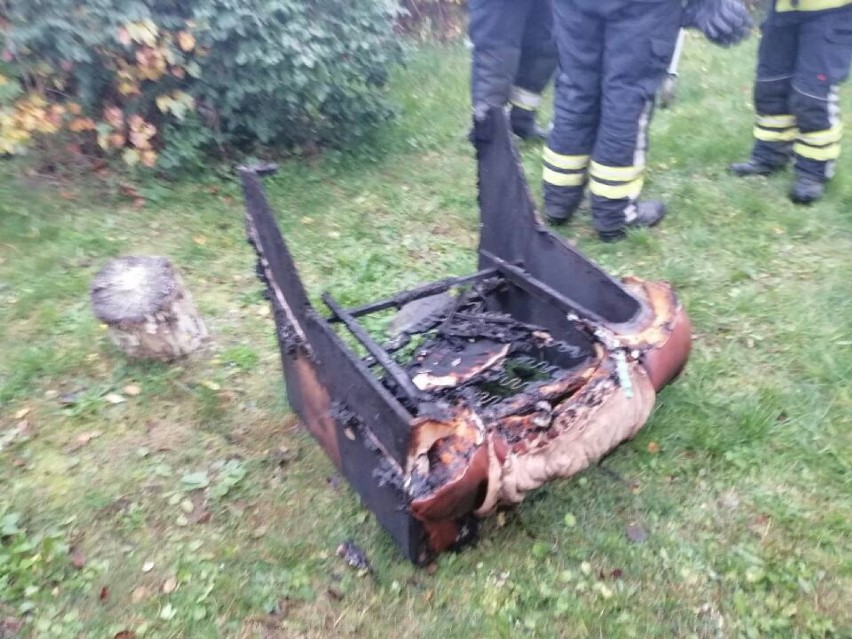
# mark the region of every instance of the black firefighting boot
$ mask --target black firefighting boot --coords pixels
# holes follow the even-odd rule
[[[544,202],[544,212],[546,221],[550,224],[556,226],[562,225],[570,221],[579,207],[583,199],[584,190],[583,186],[567,188],[562,188],[551,185],[545,185]]]
[[[545,203],[545,218],[548,223],[555,226],[559,226],[568,222],[573,216],[574,211],[561,206]]]
[[[824,185],[823,181],[817,179],[806,175],[798,174],[790,191],[789,196],[792,201],[797,204],[809,204],[821,198],[824,193]]]
[[[729,165],[729,172],[734,175],[739,177],[756,176],[766,176],[784,169],[784,164],[770,164],[764,161],[754,157],[750,157],[749,159],[743,162],[739,162]]]
[[[626,231],[631,228],[652,227],[659,223],[666,215],[667,210],[664,204],[658,201],[649,200],[647,201],[640,201],[630,205],[625,212],[625,221],[622,228],[610,231],[598,231],[598,235],[601,241],[609,243],[618,241],[626,237]]]
[[[546,140],[548,133],[546,129],[538,125],[535,120],[536,111],[520,108],[514,105],[510,112],[510,121],[512,132],[523,140],[542,141]]]

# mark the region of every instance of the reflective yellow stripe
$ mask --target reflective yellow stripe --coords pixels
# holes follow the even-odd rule
[[[537,110],[536,107],[532,107],[520,102],[521,101],[510,100],[511,105],[524,110],[533,112]]]
[[[794,128],[783,130],[772,130],[755,127],[753,131],[754,137],[758,140],[770,142],[787,141],[792,141],[796,139],[798,131]]]
[[[592,161],[590,167],[590,173],[592,177],[614,181],[626,182],[635,180],[641,176],[644,167],[640,166],[616,167],[608,166]]]
[[[759,126],[773,128],[784,128],[795,127],[797,123],[794,115],[764,115],[756,114],[756,124]]]
[[[590,155],[563,155],[558,153],[545,146],[543,153],[543,159],[550,164],[557,168],[569,170],[581,170],[587,167],[590,159]]]
[[[818,161],[825,161],[834,160],[838,158],[840,154],[840,145],[836,143],[823,147],[814,147],[798,142],[793,145],[793,152],[802,157]]]
[[[513,86],[510,98],[511,104],[525,110],[534,111],[540,106],[541,99],[541,95],[527,90],[517,86]]]
[[[843,128],[842,124],[839,123],[829,129],[819,131],[807,132],[809,133],[800,132],[798,136],[798,140],[803,143],[813,146],[821,146],[832,143],[839,142],[842,136]]]
[[[585,182],[586,178],[584,172],[576,173],[561,173],[553,170],[547,167],[543,167],[543,178],[546,183],[557,186],[582,186]]]
[[[794,0],[777,0],[775,9],[779,12],[785,12],[797,10],[802,11],[820,11],[828,9],[838,8],[852,4],[852,0],[798,0],[794,5]]]
[[[592,178],[589,189],[592,194],[610,199],[637,198],[641,192],[644,179],[640,178],[626,184],[616,185],[611,185],[600,182]]]

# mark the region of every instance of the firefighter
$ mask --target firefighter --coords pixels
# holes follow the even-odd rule
[[[640,201],[648,133],[656,92],[666,73],[681,26],[698,28],[714,43],[725,46],[741,41],[751,29],[750,15],[739,0],[691,0],[684,9],[680,0],[554,0],[554,32],[559,54],[560,72],[556,85],[554,125],[544,151],[544,197],[546,218],[555,225],[568,221],[580,203],[588,181],[593,222],[600,239],[611,242],[623,238],[628,227],[653,226],[663,218],[666,209],[660,202]]]
[[[754,97],[756,120],[752,153],[748,160],[730,165],[731,172],[737,176],[766,175],[784,168],[791,156],[794,160],[794,180],[789,196],[794,203],[808,204],[822,197],[826,181],[832,177],[839,154],[842,131],[837,88],[847,77],[852,59],[852,0],[776,0],[762,28],[762,37],[759,48]]]
[[[510,121],[514,133],[524,139],[545,139],[548,133],[536,124],[536,113],[541,101],[541,93],[553,77],[557,64],[556,46],[552,34],[552,15],[551,0],[470,0],[469,36],[473,44],[473,55],[471,84],[472,100],[475,113],[483,113],[489,107],[511,104]]]

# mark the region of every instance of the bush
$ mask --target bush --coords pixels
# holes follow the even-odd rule
[[[391,114],[384,89],[389,68],[399,60],[401,51],[393,30],[398,8],[394,0],[87,0],[8,0],[0,9],[0,153],[19,153],[46,136],[63,141],[65,147],[84,156],[121,155],[127,163],[166,168],[198,163],[199,153],[230,148],[253,151],[259,144],[287,148],[306,143],[340,146],[357,140]]]

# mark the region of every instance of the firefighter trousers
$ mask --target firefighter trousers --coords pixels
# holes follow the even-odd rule
[[[635,203],[642,189],[648,128],[653,111],[655,95],[672,57],[681,22],[682,7],[680,0],[658,0],[653,2],[601,0],[554,0],[554,30],[559,54],[560,72],[556,81],[554,125],[544,152],[544,197],[548,210],[556,210],[568,217],[582,200],[584,187],[588,181],[594,227],[605,233],[620,230],[635,214]]]
[[[534,112],[539,106],[542,92],[554,75],[557,63],[556,47],[553,38],[551,0],[471,0],[469,6],[469,36],[473,46],[471,84],[472,102],[475,108],[483,106],[504,106],[509,103],[523,110]]]
[[[842,131],[837,86],[847,78],[852,60],[852,5],[835,10],[812,12],[798,11],[787,14],[771,14],[762,27],[754,92],[756,115],[753,157],[767,164],[778,166],[785,164],[793,154],[796,173],[824,181],[832,177],[839,154]]]

